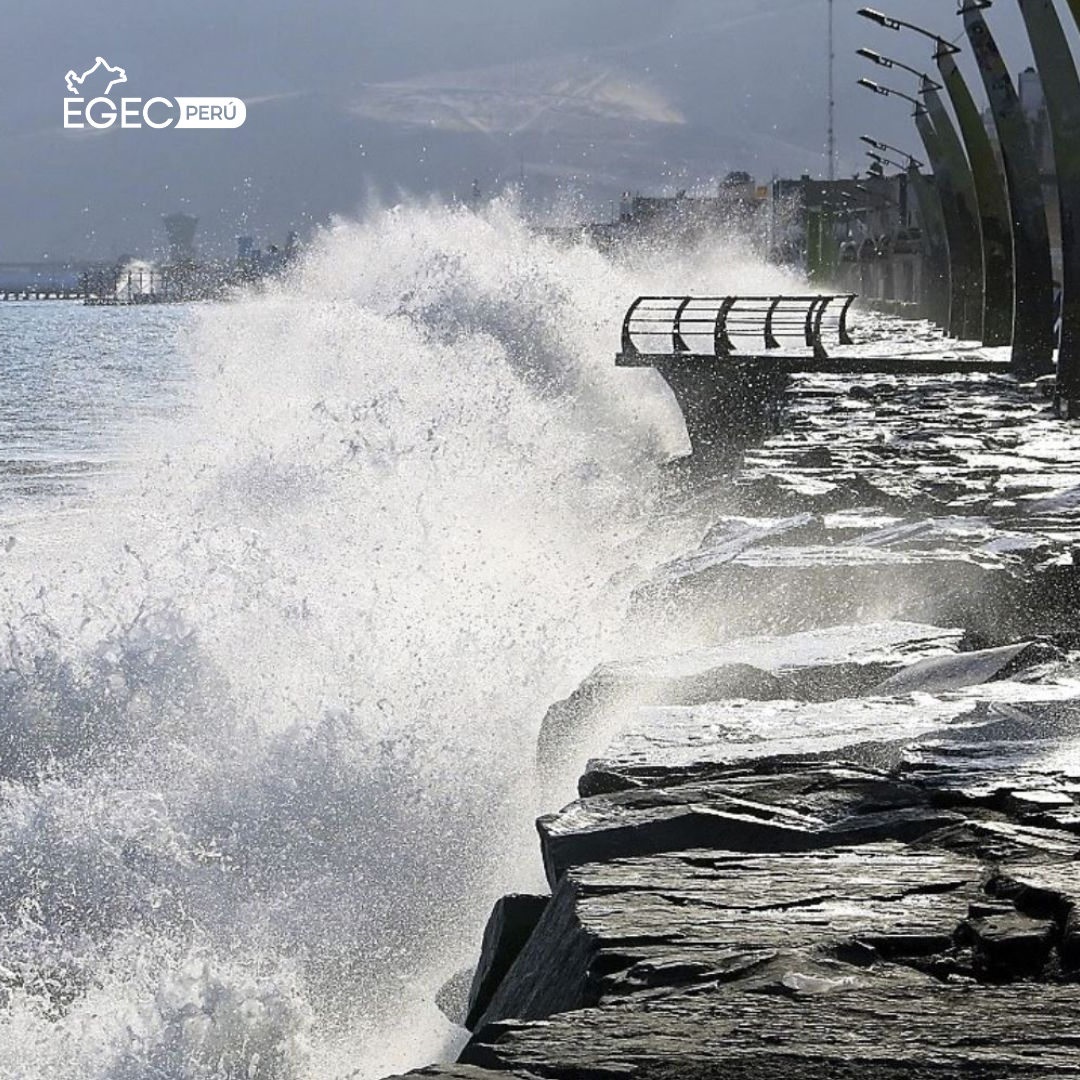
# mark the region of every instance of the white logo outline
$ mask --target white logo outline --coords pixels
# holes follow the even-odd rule
[[[76,75],[73,70],[69,71],[65,77],[66,85],[69,93],[78,96],[80,92],[73,83],[78,84],[80,88],[85,80],[100,67],[117,76],[110,81],[104,92],[103,96],[109,94],[115,85],[126,82],[127,78],[125,70],[119,67],[114,67],[108,64],[102,57],[98,56],[94,65],[81,76]]]

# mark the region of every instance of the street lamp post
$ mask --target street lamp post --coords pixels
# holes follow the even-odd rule
[[[940,197],[937,190],[920,171],[923,163],[906,151],[869,136],[863,134],[859,139],[877,151],[894,154],[907,160],[906,173],[908,188],[914,195],[928,255],[920,283],[920,292],[923,310],[931,321],[944,328],[948,326],[950,295],[950,274],[948,246]]]
[[[920,92],[937,135],[955,187],[958,224],[964,235],[965,256],[968,279],[969,301],[965,313],[964,336],[968,339],[985,342],[986,277],[985,242],[981,226],[981,218],[974,177],[963,145],[939,93],[940,86],[924,74],[921,78]]]
[[[1013,261],[1013,225],[1004,178],[979,111],[954,58],[961,50],[936,33],[910,22],[896,19],[865,7],[859,13],[882,27],[896,31],[908,30],[933,42],[933,56],[956,116],[973,184],[981,237],[984,291],[983,296],[983,341],[990,346],[1007,345],[1013,340],[1015,293]],[[942,112],[935,110],[935,125]]]
[[[912,66],[888,57],[868,48],[859,48],[856,52],[860,56],[883,68],[903,70],[920,79],[932,81],[926,73]],[[935,89],[941,89],[940,84],[933,83]]]
[[[944,179],[943,198],[950,199],[946,212],[957,216],[956,233],[960,242],[959,250],[954,253],[954,261],[962,275],[960,283],[963,295],[960,324],[952,327],[961,338],[983,341],[985,298],[985,268],[980,216],[974,179],[963,146],[938,92],[942,87],[921,70],[868,49],[860,49],[859,54],[882,68],[904,70],[920,80],[920,95],[929,113],[943,156],[944,176],[939,175],[939,182]]]
[[[886,167],[892,168],[902,172],[906,172],[907,166],[891,159],[884,155],[872,150],[867,150],[865,153],[883,173]]]
[[[935,58],[956,116],[974,179],[982,233],[985,277],[984,342],[989,346],[1008,346],[1014,341],[1015,289],[1013,243],[1013,226],[1005,180],[982,116],[952,54],[938,52]]]
[[[1018,0],[1040,75],[1052,136],[1061,226],[1062,274],[1061,289],[1061,325],[1057,369],[1057,399],[1059,412],[1072,419],[1080,417],[1080,80],[1069,44],[1053,4],[1042,0]]]
[[[923,163],[906,151],[866,135],[861,135],[860,140],[879,152],[890,153],[906,159],[906,167],[913,165],[917,167],[921,167]]]
[[[968,324],[968,310],[974,299],[971,269],[975,254],[971,246],[971,238],[961,219],[958,209],[962,204],[954,174],[938,134],[922,101],[910,94],[879,84],[868,79],[859,79],[860,85],[882,96],[899,98],[913,104],[916,127],[928,158],[941,208],[941,216],[946,237],[948,254],[949,308],[947,331],[951,337],[963,337]]]
[[[1014,329],[1012,359],[1014,371],[1022,378],[1034,377],[1054,370],[1054,304],[1051,257],[1044,197],[1029,126],[1009,72],[981,11],[987,0],[966,0],[960,12],[990,103],[1004,163],[1013,232],[1015,279]]]
[[[875,9],[864,7],[859,9],[858,14],[884,28],[897,31],[905,29],[926,37],[935,43],[938,50],[944,50],[953,54],[960,52],[958,47],[948,42],[939,35],[922,27],[907,21],[894,18]]]

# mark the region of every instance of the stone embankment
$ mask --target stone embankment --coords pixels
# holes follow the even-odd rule
[[[580,762],[579,799],[537,823],[551,896],[505,898],[492,914],[470,996],[467,1025],[473,1033],[458,1062],[420,1071],[431,1078],[770,1078],[1048,1077],[1080,1075],[1080,555],[1080,431],[1052,419],[1043,400],[995,376],[875,378],[800,376],[792,387],[788,429],[750,452],[726,488],[727,511],[691,554],[659,569],[633,596],[631,616],[657,651],[641,661],[603,664],[544,720],[540,759],[550,767]],[[664,625],[693,635],[693,647],[665,651]]]

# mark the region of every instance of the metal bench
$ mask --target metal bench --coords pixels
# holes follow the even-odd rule
[[[619,366],[653,366],[676,359],[740,357],[796,348],[810,349],[815,360],[829,359],[823,340],[827,335],[843,345],[853,344],[847,329],[847,315],[856,297],[852,294],[835,295],[695,297],[691,296],[645,296],[637,298],[626,314],[622,331],[622,347],[616,361]]]

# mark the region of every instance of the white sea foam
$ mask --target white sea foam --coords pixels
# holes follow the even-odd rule
[[[475,952],[487,906],[507,886],[535,886],[533,743],[542,712],[615,644],[622,610],[634,575],[687,542],[665,512],[659,463],[685,445],[676,409],[655,374],[613,369],[620,314],[638,291],[783,288],[780,278],[731,247],[616,266],[588,248],[561,248],[530,234],[506,203],[478,213],[414,205],[330,228],[289,283],[263,295],[201,310],[191,341],[190,407],[180,424],[148,435],[119,483],[81,517],[23,528],[0,562],[5,619],[0,711],[0,1076],[24,1080],[293,1078],[373,1075],[435,1057],[452,1031],[432,1018],[432,987]]]

